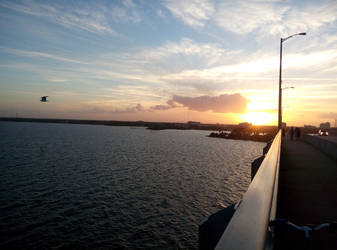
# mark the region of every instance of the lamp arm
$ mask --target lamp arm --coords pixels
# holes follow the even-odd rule
[[[300,35],[306,35],[306,33],[304,32],[302,33],[300,33],[294,34],[285,38],[281,38],[282,43],[283,42],[293,37],[293,36]]]

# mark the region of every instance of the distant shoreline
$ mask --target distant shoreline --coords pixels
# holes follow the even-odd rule
[[[90,120],[68,119],[64,119],[42,118],[27,118],[5,117],[0,117],[0,121],[25,122],[48,123],[74,124],[100,125],[113,126],[121,126],[140,127],[144,127],[148,129],[155,130],[173,129],[186,130],[191,129],[216,131],[225,129],[230,131],[238,125],[228,124],[204,124],[192,122],[186,123],[164,122],[157,122],[135,121],[126,121],[104,120]]]
[[[104,120],[89,120],[67,119],[39,118],[28,118],[6,117],[0,117],[0,121],[25,122],[50,123],[75,124],[105,125],[108,126],[121,126],[140,127],[144,127],[148,129],[154,130],[175,129],[186,130],[190,129],[197,130],[222,131],[231,131],[239,125],[231,124],[206,124],[195,122],[180,123],[174,122],[157,122],[135,121],[126,121]],[[263,126],[255,126],[263,130],[267,129],[276,128],[276,126],[270,126],[267,125]]]
[[[262,135],[257,134],[251,135],[247,134],[241,135],[235,135],[228,133],[211,133],[208,137],[224,139],[239,140],[245,140],[259,142],[271,142],[275,135],[275,132],[272,133],[270,133]],[[275,130],[276,132],[276,129]]]
[[[198,130],[219,131],[219,133],[226,131],[230,132],[236,129],[241,126],[238,124],[205,124],[191,121],[186,123],[170,122],[158,122],[136,121],[127,121],[105,120],[96,120],[74,119],[65,119],[43,118],[31,118],[9,117],[0,117],[0,121],[25,122],[48,123],[75,124],[99,125],[114,126],[144,127],[151,130],[163,130],[167,129],[188,130]],[[274,125],[252,125],[257,133],[269,133],[278,127]],[[307,128],[301,127],[302,133],[317,133],[319,128],[315,127]],[[337,134],[337,128],[330,128],[328,130],[330,134]],[[230,139],[242,139],[240,138],[227,138]],[[210,137],[223,137],[221,136],[214,136],[214,135]]]
[[[241,133],[242,125],[238,124],[237,125],[231,124],[205,124],[198,122],[177,123],[175,122],[157,122],[135,121],[126,121],[104,120],[91,120],[69,119],[38,118],[30,118],[8,117],[0,117],[0,121],[21,122],[46,123],[73,124],[98,125],[113,126],[143,127],[152,130],[164,130],[168,129],[185,130],[198,130],[213,131],[207,136],[211,137],[224,139],[245,140],[263,142],[267,142],[270,140],[277,129],[277,126],[269,125],[252,125],[251,127],[253,134],[251,132],[247,133]],[[301,127],[302,134],[313,133],[317,133],[319,128],[314,127],[310,128]],[[331,135],[337,135],[337,128],[330,128],[328,130]],[[217,134],[213,132],[218,130]]]

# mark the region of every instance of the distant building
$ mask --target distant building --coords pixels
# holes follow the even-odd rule
[[[201,124],[200,122],[190,121],[188,121],[187,124],[193,126],[197,126]]]
[[[240,123],[237,125],[242,128],[248,127],[252,125],[252,123],[244,122]]]
[[[285,129],[286,127],[286,123],[284,122],[282,122],[282,128]]]
[[[317,126],[309,125],[304,125],[304,128],[313,129],[317,128],[315,127]]]
[[[329,129],[331,127],[330,122],[324,122],[326,123],[321,123],[319,127],[322,129]]]

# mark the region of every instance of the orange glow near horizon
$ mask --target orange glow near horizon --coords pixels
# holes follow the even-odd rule
[[[265,96],[251,96],[250,101],[247,106],[247,112],[244,114],[240,115],[242,121],[251,123],[254,125],[270,125],[274,124],[277,120],[277,114],[274,110],[274,103],[270,102]]]
[[[275,114],[264,112],[247,112],[247,113],[242,115],[243,120],[247,122],[251,123],[254,125],[269,125],[273,123],[275,119]]]

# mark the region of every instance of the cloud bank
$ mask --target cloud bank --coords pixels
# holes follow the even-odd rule
[[[166,111],[174,108],[181,107],[185,107],[191,110],[200,112],[204,112],[211,111],[217,113],[245,113],[247,109],[248,99],[244,97],[240,94],[224,94],[217,96],[212,96],[202,95],[204,96],[191,97],[175,95],[165,104],[161,104],[155,105],[149,108],[145,108],[140,104],[133,106],[127,107],[120,109],[109,107],[103,108],[95,106],[90,109],[95,112],[102,113],[115,113],[119,114],[126,113],[132,113],[150,111]]]
[[[178,106],[182,106],[187,108],[191,110],[202,112],[210,111],[218,113],[244,113],[247,109],[248,99],[239,94],[224,94],[217,96],[205,96],[207,95],[196,97],[190,97],[174,95],[172,99],[167,102],[167,105],[157,105],[150,108],[156,110],[167,110]]]
[[[245,98],[239,94],[224,94],[217,96],[206,96],[192,97],[174,96],[172,100],[177,103],[181,104],[191,110],[200,111],[200,112],[211,111],[219,113],[244,113],[247,108],[248,99]]]

